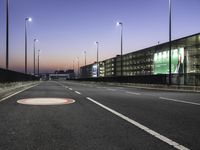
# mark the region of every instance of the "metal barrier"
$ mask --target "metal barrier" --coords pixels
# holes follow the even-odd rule
[[[80,78],[76,80],[83,81],[89,81],[106,82],[111,82],[128,83],[133,83],[150,84],[168,84],[168,77],[170,77],[166,74],[161,74],[163,75],[151,75],[127,76],[119,77],[121,76],[111,77],[104,77],[94,78],[96,77],[90,78]],[[184,85],[199,86],[200,84],[200,74],[172,74],[172,85]]]
[[[124,76],[120,77],[122,76],[112,77],[107,77],[91,78],[80,78],[77,80],[82,81],[89,81],[106,82],[111,82],[128,83],[134,83],[151,84],[165,84],[167,83],[166,76],[168,75],[146,75],[142,76]]]
[[[39,80],[39,78],[32,75],[30,75],[26,74],[13,71],[9,70],[1,69],[0,67],[0,82],[2,83],[9,82],[24,81],[34,81]]]

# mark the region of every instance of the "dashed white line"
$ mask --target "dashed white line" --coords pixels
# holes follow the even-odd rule
[[[34,85],[33,85],[26,88],[17,92],[10,95],[0,100],[0,102],[5,100],[20,93],[34,87],[40,85],[38,84]]]
[[[70,90],[74,90],[72,88],[68,88]]]
[[[137,95],[141,95],[141,93],[138,93],[126,91],[127,94]]]
[[[81,95],[81,93],[77,91],[74,92],[78,94]]]
[[[170,101],[178,102],[187,104],[196,105],[200,106],[200,103],[190,102],[181,100],[171,99],[172,98],[159,97],[159,99]]]
[[[98,102],[89,97],[87,97],[88,100],[96,104],[101,107],[117,116],[126,121],[132,124],[148,133],[162,141],[170,145],[179,150],[189,150],[188,148],[183,146],[176,142],[158,133],[139,123],[133,120],[118,112]]]

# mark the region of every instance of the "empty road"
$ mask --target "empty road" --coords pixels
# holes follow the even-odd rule
[[[196,149],[200,149],[200,93],[175,92],[154,90],[149,90],[126,87],[91,83],[67,81],[46,81],[6,98],[0,100],[0,150],[151,150]],[[18,103],[17,100],[23,100],[30,98],[61,98],[73,100],[73,103],[61,105],[27,105]]]

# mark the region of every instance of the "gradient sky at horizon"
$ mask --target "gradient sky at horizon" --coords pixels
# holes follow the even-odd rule
[[[75,63],[75,68],[77,68],[77,57],[80,57],[80,66],[84,64],[84,51],[87,51],[87,64],[92,63],[96,60],[96,48],[95,41],[99,41],[100,45],[100,60],[102,60],[113,57],[120,53],[120,28],[115,26],[118,20],[124,23],[124,54],[151,46],[156,45],[159,40],[161,44],[168,41],[168,0],[10,0],[10,69],[24,72],[24,18],[29,16],[33,18],[33,22],[28,24],[28,63],[29,73],[31,73],[33,69],[33,39],[36,38],[40,41],[36,45],[37,49],[41,49],[41,72],[50,72],[57,69],[69,69],[73,67],[73,60]],[[200,11],[200,0],[172,0],[172,40],[193,34],[199,33],[200,21],[199,17]],[[5,6],[6,0],[0,0],[0,67],[5,68]]]

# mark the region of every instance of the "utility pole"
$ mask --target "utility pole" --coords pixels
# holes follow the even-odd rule
[[[40,54],[40,50],[38,50],[38,78],[39,76],[40,64],[40,59],[39,61]]]
[[[172,48],[171,39],[171,0],[169,0],[169,85],[171,85],[172,77],[171,62],[171,46]]]
[[[6,3],[6,69],[9,69],[9,0],[7,0]]]

